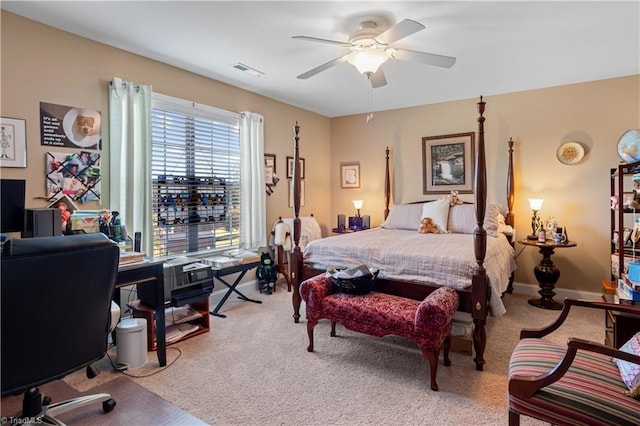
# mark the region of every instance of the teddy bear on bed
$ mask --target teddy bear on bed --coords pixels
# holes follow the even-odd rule
[[[452,190],[450,196],[449,195],[450,206],[453,207],[453,206],[463,204],[463,201],[458,198],[458,191]]]
[[[433,223],[433,219],[429,217],[425,217],[421,219],[419,230],[420,233],[440,233],[440,231],[435,223]]]

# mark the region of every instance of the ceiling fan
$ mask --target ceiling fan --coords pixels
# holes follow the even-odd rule
[[[315,42],[327,43],[349,48],[351,52],[301,74],[297,78],[306,79],[341,63],[348,62],[355,66],[362,74],[366,75],[374,89],[388,84],[381,65],[389,59],[398,59],[417,62],[425,64],[449,68],[455,64],[456,58],[448,56],[391,47],[391,44],[412,34],[425,29],[424,25],[409,19],[405,19],[385,31],[380,30],[375,20],[367,20],[361,23],[359,29],[355,31],[347,42],[337,41],[306,36],[295,36],[291,38]]]

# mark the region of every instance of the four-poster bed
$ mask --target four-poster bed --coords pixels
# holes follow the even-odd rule
[[[413,231],[378,229],[314,241],[305,248],[304,256],[299,244],[300,234],[299,210],[300,206],[299,149],[299,127],[296,122],[294,141],[294,172],[293,193],[294,197],[293,248],[291,253],[290,274],[293,290],[294,321],[299,322],[301,298],[299,290],[302,281],[325,271],[320,265],[339,267],[339,260],[325,257],[323,261],[315,262],[311,260],[315,244],[341,244],[340,250],[324,247],[324,253],[338,252],[350,244],[359,252],[358,247],[375,246],[369,261],[355,259],[369,265],[376,262],[381,272],[375,286],[376,291],[418,300],[422,300],[439,286],[452,286],[459,292],[460,303],[458,310],[469,313],[473,321],[472,339],[475,351],[476,370],[483,370],[486,341],[485,327],[487,315],[500,315],[505,311],[499,295],[506,290],[506,285],[497,285],[497,281],[507,280],[515,267],[512,250],[505,236],[493,230],[488,244],[485,216],[492,209],[487,203],[487,186],[484,129],[484,115],[485,103],[481,97],[478,103],[478,122],[474,185],[475,205],[467,205],[465,211],[472,211],[471,230],[460,234],[430,234],[426,237],[417,233],[417,225]],[[507,191],[507,210],[504,223],[513,227],[514,217],[512,212],[514,199],[513,188],[512,147],[513,143],[510,139]],[[390,240],[403,238],[400,245],[406,245],[412,253],[402,254],[395,258],[387,253],[381,253],[393,244],[374,239],[386,235]],[[385,220],[389,215],[390,188],[389,159],[389,150],[387,147],[385,174]],[[464,257],[466,264],[456,263],[460,260],[427,259],[433,251],[438,255],[447,252],[466,252],[452,256]],[[439,275],[435,278],[430,273],[440,267],[430,262],[454,265],[453,275]],[[419,256],[409,262],[419,264],[423,271],[408,272],[404,265],[397,267],[404,257]],[[498,243],[509,246],[508,261],[494,253],[505,249],[495,249]],[[370,244],[363,242],[366,237],[376,242]],[[466,282],[460,280],[462,275],[466,275]],[[421,244],[434,244],[426,248]],[[488,221],[492,222],[494,218],[489,216]],[[391,210],[392,216],[397,206]],[[448,249],[441,244],[449,244]]]

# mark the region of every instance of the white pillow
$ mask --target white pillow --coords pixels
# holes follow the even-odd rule
[[[442,199],[424,203],[422,206],[422,214],[421,218],[428,217],[432,219],[434,224],[438,227],[441,232],[447,232],[448,227],[447,226],[450,205],[448,199]]]
[[[448,224],[450,232],[454,233],[473,234],[477,225],[475,213],[475,204],[463,204],[453,206],[450,211]],[[504,223],[504,218],[500,211],[501,206],[498,204],[489,204],[486,208],[485,213],[484,226],[485,230],[489,232],[498,230],[501,219]]]
[[[420,221],[422,217],[422,203],[416,204],[409,204],[393,205],[385,222],[381,226],[382,228],[389,229],[396,229],[415,230],[419,228]]]

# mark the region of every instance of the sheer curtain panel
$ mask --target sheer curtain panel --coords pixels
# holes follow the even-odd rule
[[[263,118],[260,114],[249,112],[242,112],[240,120],[241,186],[240,241],[240,248],[256,250],[267,245],[266,216],[266,201],[264,167],[264,151]]]
[[[151,104],[152,86],[139,85],[114,77],[110,84],[109,104],[110,134],[110,210],[119,212],[130,236],[137,232],[142,234],[142,250],[151,257],[153,238],[151,220]]]

